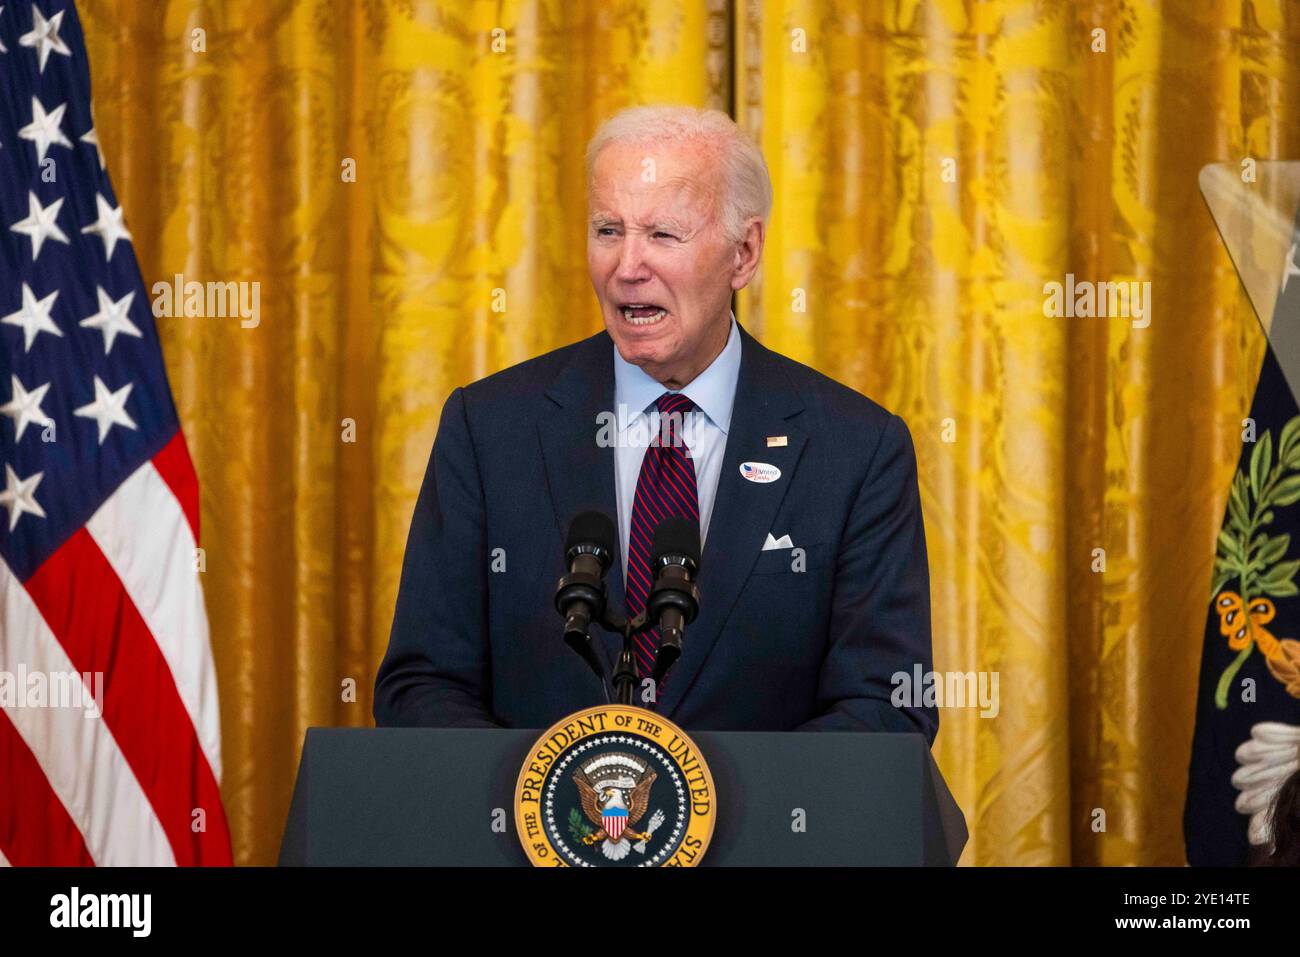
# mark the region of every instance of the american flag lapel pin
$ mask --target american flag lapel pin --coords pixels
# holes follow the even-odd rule
[[[767,448],[786,447],[788,444],[788,437],[783,435],[781,436],[771,436],[767,437]]]

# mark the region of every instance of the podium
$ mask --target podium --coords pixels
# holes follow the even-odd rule
[[[964,818],[942,779],[923,736],[918,734],[723,732],[693,731],[692,736],[711,767],[717,795],[717,822],[703,866],[756,866],[955,865],[968,837]],[[307,732],[279,860],[280,865],[526,866],[511,807],[517,776],[540,730],[312,728]]]

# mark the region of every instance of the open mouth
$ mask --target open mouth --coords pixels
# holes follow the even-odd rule
[[[653,325],[662,320],[666,314],[666,310],[654,304],[642,303],[629,303],[620,306],[619,311],[625,321],[634,326],[648,326]]]

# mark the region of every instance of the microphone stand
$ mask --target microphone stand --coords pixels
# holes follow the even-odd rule
[[[620,704],[632,705],[635,694],[637,671],[633,657],[634,637],[662,625],[659,646],[655,649],[654,678],[657,686],[661,686],[672,666],[681,656],[686,625],[695,619],[699,605],[699,588],[690,578],[672,579],[661,574],[656,579],[648,597],[645,610],[631,621],[607,613],[599,620],[602,627],[623,637],[623,645],[612,676]],[[674,608],[678,613],[670,624],[666,611]],[[696,572],[692,563],[691,574]]]
[[[630,621],[624,617],[607,614],[600,620],[600,624],[608,631],[622,636],[623,644],[612,675],[612,681],[615,687],[617,702],[622,705],[633,705],[637,680],[637,671],[633,656],[634,637],[652,629],[652,625],[645,612]]]

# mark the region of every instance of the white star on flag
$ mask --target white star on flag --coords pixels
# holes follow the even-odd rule
[[[97,329],[104,334],[105,355],[110,354],[116,337],[119,333],[142,338],[142,331],[129,319],[129,312],[135,293],[131,292],[115,303],[102,286],[96,286],[100,312],[79,321],[79,327]]]
[[[0,505],[9,509],[9,531],[13,531],[20,517],[26,512],[41,518],[46,517],[44,511],[35,498],[35,491],[43,477],[43,472],[38,472],[21,481],[11,466],[6,463],[6,489],[0,492]]]
[[[58,34],[63,16],[62,9],[47,21],[37,6],[33,2],[33,29],[19,38],[20,46],[36,48],[39,61],[39,71],[42,75],[50,53],[55,52],[70,58],[72,53]]]
[[[41,408],[41,403],[50,386],[48,382],[28,392],[16,375],[11,375],[12,392],[10,401],[0,407],[0,413],[14,420],[16,431],[16,441],[20,441],[28,424],[48,426],[53,424],[53,420],[46,416]]]
[[[136,423],[125,410],[125,404],[133,387],[133,383],[129,383],[115,392],[111,391],[97,375],[94,377],[95,401],[73,411],[75,416],[95,419],[99,430],[99,444],[102,444],[113,425],[120,425],[133,430],[137,428]]]
[[[32,122],[19,130],[19,137],[32,141],[36,144],[38,163],[44,163],[46,153],[50,146],[56,144],[72,149],[72,143],[65,137],[60,128],[61,121],[67,106],[66,102],[61,104],[51,112],[47,113],[37,97],[32,96]]]
[[[111,206],[102,194],[96,193],[98,220],[94,223],[81,229],[82,234],[98,234],[104,243],[106,258],[111,259],[116,245],[119,240],[131,241],[131,236],[123,223],[123,212],[120,206],[116,208]]]
[[[39,333],[46,332],[62,338],[62,332],[53,322],[50,317],[52,307],[59,294],[58,289],[38,301],[29,285],[24,281],[22,288],[22,305],[19,310],[0,319],[0,324],[14,325],[23,329],[25,334],[25,345],[24,352],[30,351],[31,346]]]
[[[101,170],[105,169],[105,162],[102,150],[99,143],[95,126],[93,124],[90,130],[78,138],[82,142],[94,146],[97,154]]]
[[[10,227],[11,231],[28,235],[32,241],[32,261],[37,260],[43,242],[48,238],[67,244],[71,241],[57,224],[56,220],[64,200],[60,198],[44,208],[35,193],[29,190],[29,217],[15,223]]]
[[[7,49],[2,41],[0,41],[0,53],[8,53]],[[4,14],[3,13],[4,7],[0,5],[0,15]]]

